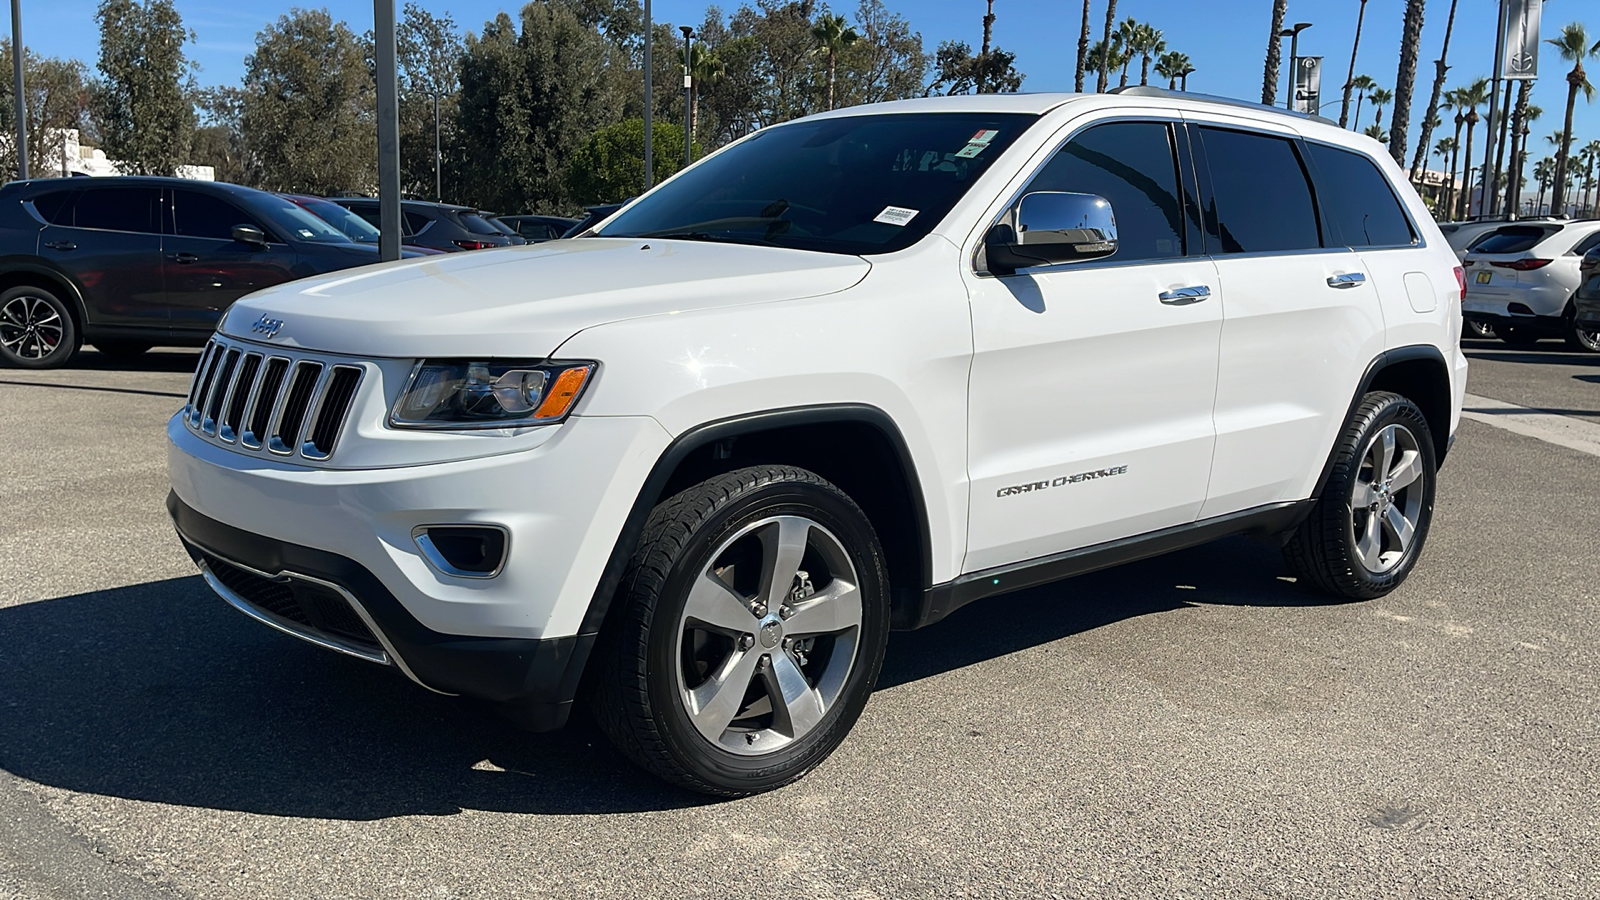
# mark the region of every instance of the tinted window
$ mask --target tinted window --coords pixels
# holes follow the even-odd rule
[[[1208,212],[1208,227],[1213,227],[1223,253],[1283,251],[1311,249],[1321,247],[1320,230],[1307,176],[1291,141],[1266,135],[1202,127],[1197,129],[1210,172],[1213,191]]]
[[[1049,161],[1029,185],[1027,191],[1059,191],[1096,194],[1110,201],[1117,224],[1119,243],[1114,260],[1174,258],[1184,255],[1182,209],[1178,191],[1177,170],[1167,125],[1159,123],[1114,123],[1095,126],[1078,135]]]
[[[1322,185],[1329,189],[1319,194],[1324,212],[1331,221],[1344,242],[1351,247],[1407,245],[1414,243],[1415,235],[1388,181],[1376,165],[1364,155],[1323,145],[1308,144],[1309,153]]]
[[[1497,254],[1520,253],[1531,249],[1559,229],[1559,226],[1552,227],[1530,226],[1503,226],[1480,237],[1469,246],[1468,250],[1474,253]]]
[[[460,213],[457,218],[461,225],[470,233],[481,235],[498,235],[503,234],[488,221],[477,215],[466,213]]]
[[[142,187],[94,188],[80,192],[73,206],[73,224],[78,227],[124,231],[154,233],[160,230],[156,227],[159,189]]]
[[[1600,232],[1596,232],[1578,243],[1570,253],[1572,255],[1577,255],[1581,256],[1586,254],[1600,245]]]
[[[530,240],[542,240],[554,238],[554,230],[550,225],[540,223],[523,221],[517,223],[517,231],[521,236]]]
[[[793,122],[769,128],[717,153],[638,201],[603,229],[606,236],[658,237],[757,244],[851,254],[882,253],[904,248],[925,236],[1037,116],[1018,114],[962,113],[877,113]]]
[[[315,214],[293,202],[276,196],[256,194],[252,197],[251,208],[275,228],[265,229],[270,239],[274,234],[287,235],[294,240],[321,243],[347,243],[352,240],[338,228]]]
[[[309,211],[336,227],[352,240],[363,243],[377,243],[379,239],[379,232],[374,226],[354,212],[339,205],[323,199],[302,197],[294,201]]]
[[[69,190],[59,190],[40,194],[31,199],[34,207],[45,221],[60,225],[72,225],[70,200],[73,193]]]
[[[181,236],[227,240],[231,240],[231,230],[236,225],[248,225],[260,227],[250,216],[232,204],[218,197],[196,191],[178,189],[173,191],[173,209],[174,233]]]
[[[431,220],[423,214],[407,211],[402,214],[404,233],[409,234],[419,233],[431,224]],[[370,220],[376,223],[377,213],[374,209]]]

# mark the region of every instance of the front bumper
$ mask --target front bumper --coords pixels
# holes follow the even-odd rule
[[[442,634],[421,625],[375,575],[355,561],[332,553],[247,532],[208,518],[170,492],[167,504],[179,537],[214,589],[237,608],[264,623],[319,645],[378,663],[394,665],[419,684],[440,693],[464,695],[496,703],[531,729],[550,730],[565,724],[594,637],[593,633],[542,639],[490,638]],[[308,610],[309,616],[293,610],[293,606]]]

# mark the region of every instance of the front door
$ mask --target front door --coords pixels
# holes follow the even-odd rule
[[[969,474],[972,490],[965,573],[1194,522],[1205,497],[1214,441],[1212,419],[1223,299],[1213,263],[1201,253],[1195,208],[1180,174],[1176,125],[1160,121],[1111,121],[1081,130],[1047,161],[1025,190],[1095,193],[1110,201],[1119,231],[1119,249],[1106,260],[1037,268],[1002,277],[978,277],[971,282],[974,347],[969,400]]]
[[[168,334],[168,315],[162,291],[161,248],[158,221],[160,189],[155,187],[73,185],[66,196],[43,195],[37,208],[49,223],[39,234],[39,254],[43,261],[64,274],[78,288],[84,301],[91,330],[102,328],[136,329],[155,340]]]
[[[174,334],[181,336],[210,334],[224,311],[237,299],[256,290],[295,278],[296,251],[275,237],[257,218],[226,200],[200,191],[179,188],[170,190],[170,223],[161,243],[164,281]],[[271,242],[264,246],[233,241],[231,234],[234,225],[249,225],[263,230]]]

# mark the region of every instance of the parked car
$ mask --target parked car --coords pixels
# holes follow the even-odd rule
[[[10,182],[0,190],[0,363],[31,368],[49,368],[66,364],[86,341],[111,357],[130,358],[157,344],[201,346],[207,341],[224,311],[241,296],[285,281],[378,261],[376,247],[352,242],[343,232],[294,203],[273,194],[235,185],[173,178],[111,177],[38,179]]]
[[[1600,351],[1600,244],[1588,249],[1580,262],[1580,286],[1573,298],[1575,339],[1589,351]]]
[[[674,784],[726,797],[768,790],[803,777],[843,741],[873,692],[890,630],[928,626],[972,601],[1243,532],[1278,541],[1302,587],[1350,600],[1387,595],[1415,568],[1429,531],[1438,467],[1453,442],[1468,371],[1458,343],[1463,272],[1403,172],[1377,142],[1308,116],[1159,89],[1109,94],[1008,94],[929,98],[853,107],[765,128],[712,154],[618,212],[589,236],[526,248],[488,266],[469,254],[399,265],[371,278],[327,277],[265,291],[234,307],[203,357],[184,408],[169,422],[170,514],[207,583],[230,604],[288,634],[395,670],[436,691],[489,699],[536,729],[561,726],[579,694],[623,754]],[[996,603],[976,615],[1016,614]]]
[[[500,220],[497,214],[484,210],[477,210],[476,214],[499,232],[512,238],[513,245],[524,245],[529,242],[524,238],[513,228]]]
[[[586,233],[632,200],[617,203],[596,205],[586,208],[584,217],[571,226],[560,237],[565,238],[572,238]]]
[[[559,238],[581,220],[552,216],[528,215],[498,216],[498,221],[508,226],[531,244]]]
[[[1518,347],[1530,347],[1543,337],[1563,337],[1574,349],[1597,350],[1592,334],[1576,325],[1574,295],[1582,281],[1579,270],[1583,255],[1600,245],[1600,221],[1548,221],[1505,224],[1473,241],[1464,262],[1469,290],[1462,309],[1467,321],[1490,325],[1501,340]]]
[[[479,216],[474,208],[423,201],[402,201],[402,240],[404,244],[428,247],[448,252],[494,248],[512,245],[513,239]],[[378,225],[379,201],[375,198],[334,197],[330,201],[354,211],[373,225]]]
[[[348,208],[323,198],[307,195],[280,193],[279,195],[302,207],[337,228],[353,241],[359,243],[377,245],[380,239],[380,231],[376,226]],[[403,245],[401,250],[402,258],[408,258],[440,254],[446,251],[415,245]]]
[[[1513,220],[1505,216],[1479,217],[1464,221],[1444,223],[1439,226],[1447,241],[1459,259],[1464,259],[1469,247],[1473,242],[1503,226],[1513,224]],[[1530,223],[1561,222],[1567,220],[1544,216],[1518,218],[1516,222]]]

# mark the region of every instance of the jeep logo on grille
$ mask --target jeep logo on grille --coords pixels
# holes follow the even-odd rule
[[[275,337],[284,325],[283,320],[274,319],[264,313],[251,327],[252,332],[264,335],[269,340]]]

